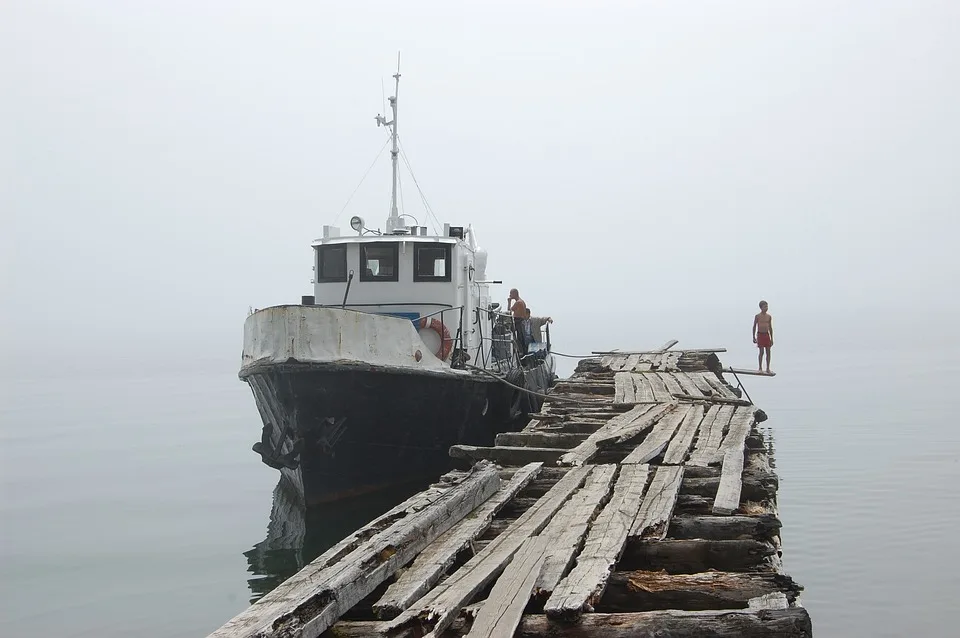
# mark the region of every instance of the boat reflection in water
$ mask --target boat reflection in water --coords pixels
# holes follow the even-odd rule
[[[252,604],[339,541],[381,514],[428,486],[429,480],[397,485],[376,493],[314,507],[307,511],[282,480],[273,491],[273,501],[266,538],[244,553],[248,563],[248,571],[254,576],[248,579]]]

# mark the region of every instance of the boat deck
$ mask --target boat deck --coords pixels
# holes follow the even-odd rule
[[[449,453],[470,469],[450,471],[433,484],[342,540],[281,585],[210,635],[218,638],[256,636],[296,637],[541,636],[563,637],[660,635],[679,636],[812,636],[811,619],[798,598],[803,588],[782,572],[777,495],[778,480],[757,425],[767,416],[724,380],[716,350],[671,350],[671,341],[659,350],[643,353],[608,354],[580,362],[573,376],[556,384],[539,414],[520,432],[499,434],[493,447],[454,446]]]

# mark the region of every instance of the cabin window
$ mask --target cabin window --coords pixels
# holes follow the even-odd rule
[[[451,281],[451,246],[447,244],[426,244],[416,243],[414,247],[414,281],[422,282],[435,281]]]
[[[329,246],[318,246],[316,250],[317,254],[316,279],[317,283],[342,282],[347,282],[347,247],[344,245],[333,245]]]
[[[398,281],[398,245],[394,243],[384,243],[361,244],[361,270],[360,281]]]

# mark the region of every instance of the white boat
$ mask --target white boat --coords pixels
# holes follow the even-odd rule
[[[377,115],[377,124],[388,127],[391,137],[393,187],[390,211],[383,230],[369,229],[361,217],[352,217],[350,236],[333,226],[323,226],[323,236],[314,242],[314,294],[302,298],[301,303],[262,308],[246,317],[240,378],[249,384],[263,423],[261,439],[253,448],[267,465],[277,468],[307,506],[369,492],[404,481],[434,476],[448,468],[448,447],[457,443],[492,445],[495,433],[522,428],[556,378],[548,341],[527,347],[518,341],[513,319],[491,300],[491,286],[502,283],[487,278],[487,252],[480,246],[473,225],[442,224],[442,232],[432,234],[397,208],[398,163],[397,94],[389,98],[392,120]],[[394,77],[399,90],[399,69]]]

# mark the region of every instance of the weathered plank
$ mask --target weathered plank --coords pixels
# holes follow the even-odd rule
[[[677,351],[672,351],[674,352],[665,353],[662,358],[660,370],[669,372],[678,371],[680,370],[678,364],[683,352]]]
[[[612,498],[593,523],[574,568],[554,589],[545,606],[545,612],[552,617],[568,618],[577,617],[584,611],[591,611],[593,605],[603,593],[610,573],[622,553],[630,528],[641,503],[650,467],[643,465],[621,466]]]
[[[550,547],[547,558],[540,575],[536,582],[535,591],[537,595],[552,592],[572,564],[589,526],[606,500],[617,469],[615,464],[595,465],[594,470],[586,480],[584,486],[574,494],[551,521],[540,535],[550,538]]]
[[[651,386],[655,401],[660,402],[666,402],[674,400],[672,395],[667,388],[663,381],[656,372],[652,372],[644,374],[644,378]]]
[[[571,449],[586,439],[589,434],[583,433],[551,432],[543,429],[537,430],[526,429],[519,432],[511,432],[501,433],[496,436],[495,445],[499,447],[527,447]]]
[[[750,401],[733,397],[731,398],[714,395],[708,397],[706,396],[681,394],[673,394],[672,397],[677,400],[684,401],[700,401],[724,405],[743,406],[747,406],[751,405]]]
[[[734,374],[740,374],[758,376],[776,376],[776,372],[766,372],[758,370],[744,369],[738,368],[726,367],[721,370],[727,372]]]
[[[738,408],[732,417],[728,431],[718,451],[723,454],[720,482],[713,508],[715,514],[729,515],[739,508],[741,492],[746,438],[755,420],[752,408]]]
[[[716,394],[716,392],[713,387],[708,383],[704,377],[705,374],[713,374],[706,372],[690,372],[685,373],[687,377],[697,388],[700,392],[691,392],[690,394],[694,396],[700,395],[709,396]]]
[[[734,540],[740,538],[750,538],[765,539],[778,533],[781,526],[780,520],[775,515],[766,514],[757,516],[701,516],[683,515],[675,516],[671,519],[668,532],[668,537],[676,539]]]
[[[628,372],[632,371],[636,365],[640,363],[641,355],[637,354],[630,354],[627,359],[622,368],[623,371]]]
[[[703,394],[699,388],[686,372],[673,372],[673,376],[681,388],[682,393],[693,396],[702,396]]]
[[[628,356],[616,356],[611,358],[608,365],[609,369],[613,371],[621,371],[624,367],[627,362]]]
[[[713,388],[718,395],[725,398],[734,399],[738,398],[733,392],[716,374],[707,372],[703,373],[700,373],[705,381]]]
[[[632,464],[645,463],[656,457],[666,449],[678,426],[682,422],[691,406],[682,405],[660,418],[646,438],[621,462],[625,464]]]
[[[634,373],[632,377],[635,389],[635,399],[637,403],[654,403],[656,400],[653,390],[646,378],[649,375]]]
[[[372,606],[378,618],[386,619],[393,618],[426,593],[444,574],[453,564],[458,554],[488,529],[494,517],[508,501],[533,481],[541,473],[542,463],[527,464],[515,472],[509,482],[467,517],[442,535],[419,555],[412,564],[387,590],[377,603]]]
[[[672,374],[668,372],[661,371],[656,374],[664,384],[670,394],[683,394],[684,390],[683,389],[677,380]]]
[[[679,341],[675,339],[671,339],[673,340],[668,340],[665,344],[661,346],[658,352],[664,352],[674,347]]]
[[[575,448],[560,458],[559,465],[580,465],[594,456],[598,449],[598,443],[615,436],[624,428],[642,419],[651,413],[656,407],[649,405],[637,405],[633,409],[610,420]]]
[[[452,446],[449,450],[449,455],[453,458],[467,459],[472,461],[487,460],[503,465],[523,465],[533,462],[553,463],[565,453],[567,449],[561,448],[520,447],[506,446],[484,447],[459,444]]]
[[[692,445],[705,412],[702,405],[692,405],[687,407],[684,418],[677,431],[671,440],[664,455],[663,464],[678,465],[683,463]]]
[[[477,465],[461,483],[450,487],[422,509],[383,521],[393,523],[366,540],[356,543],[362,536],[354,535],[350,542],[338,544],[339,550],[334,554],[329,551],[211,634],[215,638],[255,636],[282,636],[291,635],[314,638],[331,626],[339,617],[417,555],[420,551],[493,494],[501,486],[496,466],[483,463]]]
[[[667,574],[660,572],[639,570],[612,574],[607,589],[596,608],[602,612],[631,612],[652,611],[665,609],[702,610],[744,609],[752,601],[764,597],[769,600],[777,599],[777,605],[781,599],[788,604],[796,599],[803,589],[791,579],[782,575],[766,574],[744,574],[712,571],[693,574]]]
[[[728,424],[734,412],[734,406],[711,406],[701,424],[696,445],[687,462],[690,465],[709,465],[720,461],[719,447],[723,439],[724,430]]]
[[[668,524],[672,517],[682,482],[683,466],[659,466],[650,486],[647,490],[640,508],[631,527],[629,535],[647,540],[660,540],[666,537]]]
[[[627,404],[631,404],[635,402],[635,392],[631,373],[627,372],[617,372],[614,377],[615,387],[614,403]]]
[[[550,539],[544,536],[535,536],[527,539],[498,579],[486,601],[481,606],[471,629],[467,636],[473,638],[498,638],[504,636],[511,636],[519,623],[546,558]]]
[[[573,468],[545,495],[521,516],[503,533],[487,545],[451,576],[386,625],[384,629],[389,634],[397,633],[409,626],[416,626],[419,631],[436,637],[441,635],[454,619],[462,606],[470,601],[482,588],[499,575],[526,539],[539,533],[575,490],[579,488],[593,468],[588,466]]]

